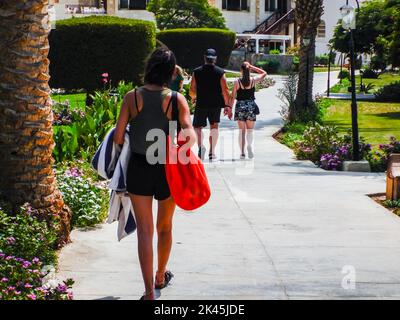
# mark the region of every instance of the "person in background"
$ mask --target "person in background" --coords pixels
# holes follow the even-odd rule
[[[138,252],[145,288],[145,293],[140,300],[154,300],[154,289],[161,289],[166,287],[173,276],[171,272],[166,269],[172,246],[172,224],[175,207],[175,203],[171,195],[165,172],[165,163],[152,163],[152,155],[147,154],[149,148],[153,145],[155,141],[148,141],[147,136],[151,130],[163,131],[166,138],[169,133],[170,122],[172,118],[172,109],[171,105],[172,93],[167,86],[171,81],[176,65],[176,59],[173,53],[169,50],[161,48],[154,51],[146,62],[144,81],[145,85],[130,92],[124,98],[120,115],[114,135],[114,142],[119,145],[123,144],[127,125],[130,124],[130,146],[132,151],[127,172],[127,189],[133,205],[137,227],[138,247]],[[189,138],[187,144],[189,148],[196,143],[196,135],[191,123],[189,107],[184,95],[178,94],[178,100],[179,122],[185,136]],[[153,239],[154,227],[152,206],[154,198],[158,201],[158,210],[156,228],[158,236],[158,268],[154,281],[153,264]],[[167,150],[159,150],[165,159]]]
[[[190,94],[192,101],[196,103],[193,122],[194,127],[197,135],[197,139],[199,150],[199,157],[204,160],[206,149],[203,144],[202,129],[207,126],[207,119],[210,125],[210,134],[209,141],[210,145],[209,156],[209,161],[216,160],[215,150],[218,140],[219,133],[218,131],[221,114],[221,109],[224,109],[224,114],[232,119],[232,108],[229,104],[230,97],[224,70],[216,65],[217,59],[217,52],[213,49],[208,49],[205,54],[204,58],[205,62],[204,65],[195,69],[192,78],[190,90]]]
[[[234,119],[238,123],[239,131],[239,144],[241,153],[240,157],[242,160],[246,158],[245,150],[247,142],[247,148],[248,156],[250,159],[254,158],[253,146],[254,134],[254,128],[257,114],[259,114],[259,110],[255,100],[255,88],[256,84],[264,80],[268,73],[262,69],[256,67],[245,61],[241,67],[241,77],[234,82],[234,85],[230,100],[230,105],[233,107],[235,100],[237,100]],[[259,73],[256,77],[251,77],[251,72]]]
[[[176,65],[175,69],[170,86],[169,86],[171,90],[182,93],[181,92],[183,91],[184,79],[184,74],[183,70],[180,66]]]

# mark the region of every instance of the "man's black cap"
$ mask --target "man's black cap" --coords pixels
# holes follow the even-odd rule
[[[210,48],[209,50],[208,48],[205,54],[206,58],[211,59],[217,59],[217,53],[215,49]]]

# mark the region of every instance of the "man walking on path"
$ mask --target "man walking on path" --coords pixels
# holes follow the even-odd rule
[[[218,131],[221,113],[221,109],[224,108],[224,114],[232,120],[232,109],[229,105],[229,91],[224,70],[216,65],[217,57],[217,52],[213,49],[208,49],[205,54],[205,64],[194,71],[191,83],[190,94],[192,101],[196,103],[193,124],[198,138],[199,154],[200,159],[204,159],[206,150],[203,144],[202,129],[207,126],[207,118],[210,125],[210,135],[209,140],[210,144],[209,157],[210,161],[216,160],[215,150],[218,140],[219,133]]]

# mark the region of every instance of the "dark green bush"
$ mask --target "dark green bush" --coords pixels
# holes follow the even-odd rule
[[[279,70],[281,65],[279,61],[275,60],[263,60],[265,61],[260,61],[256,63],[256,66],[261,68],[265,70],[266,72],[274,74],[274,73],[278,73]]]
[[[400,102],[400,81],[396,81],[379,89],[375,94],[376,98],[378,101],[387,102]]]
[[[280,55],[281,53],[282,52],[278,49],[272,49],[274,50],[270,50],[269,53],[271,55]]]
[[[362,74],[363,78],[370,79],[378,79],[379,77],[379,73],[369,68],[368,68],[364,70],[363,69]]]
[[[327,66],[329,63],[329,55],[327,54],[323,54],[321,55],[317,55],[315,58],[315,63],[316,65],[320,65]]]
[[[348,70],[344,69],[345,70],[340,71],[338,77],[338,79],[349,79],[350,81],[350,72]]]
[[[380,55],[376,55],[371,58],[371,62],[370,65],[371,69],[376,70],[385,70],[387,66],[387,62],[385,58],[384,57]]]
[[[52,30],[49,37],[50,45],[50,84],[51,88],[78,89],[83,88],[89,90],[99,89],[103,86],[102,73],[108,73],[111,81],[115,84],[122,80],[140,84],[144,66],[144,60],[155,47],[155,38],[156,32],[154,23],[145,21],[106,16],[91,16],[82,18],[75,18],[57,21],[56,29]]]
[[[229,63],[229,59],[236,39],[235,33],[226,30],[202,28],[196,29],[174,29],[162,31],[157,34],[157,39],[160,41],[176,54],[178,64],[184,68],[194,69],[198,66],[203,64],[204,60],[204,52],[209,48],[213,48],[217,51],[218,57],[217,64],[222,67],[224,67]]]
[[[331,63],[331,64],[335,64],[336,60],[336,52],[333,51],[329,54],[325,54],[317,55],[315,58],[315,63],[316,65],[320,65],[327,66],[329,63],[329,59]]]
[[[292,69],[293,67],[292,71],[294,72],[298,72],[299,70],[300,60],[298,56],[294,56],[293,59],[293,64]]]

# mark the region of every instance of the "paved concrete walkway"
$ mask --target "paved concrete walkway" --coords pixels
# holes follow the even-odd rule
[[[385,189],[384,175],[372,174],[325,172],[309,162],[295,160],[291,151],[270,137],[280,127],[279,102],[276,98],[277,89],[282,86],[282,78],[277,78],[276,87],[258,93],[257,97],[262,113],[258,122],[255,137],[256,160],[252,161],[233,161],[228,151],[220,162],[206,165],[213,192],[211,200],[204,208],[192,213],[177,211],[175,220],[174,245],[169,267],[175,274],[172,285],[162,291],[160,299],[239,299],[400,298],[400,219],[387,211],[369,198],[365,194],[381,192]],[[73,243],[62,250],[60,258],[60,276],[73,277],[76,281],[74,292],[77,299],[139,299],[143,289],[136,247],[137,243],[135,234],[119,244],[116,239],[116,225],[104,225],[93,231],[74,231],[72,235]],[[231,141],[233,123],[224,120],[222,135],[226,144],[236,147],[236,141]],[[325,74],[316,74],[316,92],[325,91]],[[355,275],[355,289],[342,285],[345,275]]]
[[[352,97],[351,93],[330,93],[329,97],[330,99],[345,100],[351,100],[352,98]],[[368,101],[372,101],[376,100],[376,98],[374,94],[356,94],[357,100]],[[327,97],[327,94],[326,93],[322,96]]]

